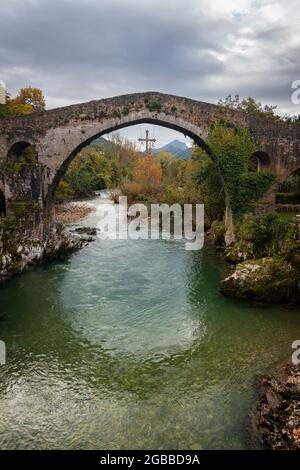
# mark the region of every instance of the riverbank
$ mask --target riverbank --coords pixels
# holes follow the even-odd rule
[[[25,276],[15,276],[9,283],[1,285],[1,340],[8,344],[9,360],[1,370],[0,411],[7,418],[0,423],[0,444],[3,449],[61,448],[66,449],[132,448],[247,449],[245,422],[257,396],[252,389],[255,378],[286,357],[287,347],[295,338],[295,331],[300,331],[300,316],[283,306],[242,302],[220,295],[218,282],[228,274],[228,267],[208,242],[200,252],[185,251],[183,241],[151,240],[104,240],[94,235],[96,230],[87,227],[96,227],[101,204],[106,204],[105,196],[86,201],[97,209],[71,229],[96,237],[93,243],[62,262],[47,263],[29,271]],[[218,338],[222,338],[222,357],[220,361]],[[128,435],[128,422],[132,431]]]
[[[235,270],[220,282],[220,290],[225,296],[238,299],[278,303],[286,302],[294,304],[300,303],[300,255],[299,222],[295,219],[294,223],[286,222],[276,212],[260,215],[246,214],[243,220],[237,225],[236,234],[236,242],[226,246],[225,237],[225,225],[221,222],[214,223],[211,231],[217,250]]]
[[[251,443],[253,447],[261,447],[274,450],[300,450],[300,368],[290,363],[286,363],[283,365],[279,366],[268,375],[263,376],[259,382],[260,395],[255,409],[250,416],[250,427]]]
[[[55,206],[55,220],[60,223],[73,223],[79,221],[87,216],[95,210],[95,207],[91,204],[84,202],[78,201],[71,202],[60,204]]]
[[[23,232],[16,229],[12,231],[11,230],[3,231],[1,240],[0,251],[0,283],[3,283],[15,275],[27,271],[31,267],[55,259],[63,259],[95,239],[95,232],[88,228],[84,229],[80,232],[67,230],[62,223],[53,223],[49,230],[45,240],[28,238]]]

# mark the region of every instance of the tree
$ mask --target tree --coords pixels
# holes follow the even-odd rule
[[[31,114],[33,110],[32,106],[28,104],[23,104],[19,103],[16,99],[12,99],[8,98],[6,102],[6,104],[0,105],[0,118],[10,117],[18,115],[22,115]]]
[[[263,106],[260,102],[255,101],[251,96],[246,99],[241,100],[239,95],[237,93],[234,97],[230,94],[224,99],[219,99],[218,105],[231,109],[241,111],[254,116],[263,118],[268,119],[274,121],[281,121],[281,117],[274,113],[278,106],[267,105]]]
[[[7,93],[6,98],[6,103],[0,106],[0,118],[11,117],[19,115],[23,115],[30,114],[35,111],[40,111],[45,109],[45,100],[42,92],[40,89],[31,87],[25,87],[20,90],[18,94],[15,98],[11,98],[9,93]]]
[[[59,202],[74,197],[87,197],[93,194],[93,191],[103,189],[110,187],[113,181],[114,168],[111,161],[110,161],[98,146],[84,148],[71,163],[63,179],[62,179],[56,192],[56,198]]]
[[[296,115],[291,115],[293,116],[289,115],[285,116],[284,120],[289,123],[291,123],[300,124],[300,114]]]
[[[22,88],[21,88],[16,98],[15,99],[17,103],[24,105],[28,105],[32,106],[32,112],[45,110],[45,99],[43,93],[39,88],[35,88],[30,86]]]
[[[174,156],[170,152],[161,150],[158,154],[157,153],[156,159],[160,164],[163,172],[163,176],[166,177],[169,175],[170,162],[174,159]]]
[[[138,160],[136,165],[134,178],[136,182],[141,184],[145,190],[149,190],[151,187],[155,188],[159,187],[162,181],[163,172],[159,161],[156,161],[152,155],[148,154],[146,157],[142,157]]]
[[[132,180],[134,176],[135,164],[139,157],[139,155],[136,149],[136,145],[123,137],[117,132],[116,132],[111,135],[109,140],[103,148],[107,157],[112,161],[115,162],[119,176],[119,181],[123,180]]]
[[[195,170],[194,178],[197,188],[205,207],[205,212],[210,224],[215,220],[221,220],[223,217],[225,208],[224,205],[225,198],[223,184],[219,170],[216,164],[208,154],[201,148],[196,145],[192,146],[192,160],[197,161],[197,166]]]

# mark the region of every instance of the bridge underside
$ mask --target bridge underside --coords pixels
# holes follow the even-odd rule
[[[2,165],[0,176],[0,189],[6,201],[5,210],[8,215],[24,209],[30,230],[42,237],[51,221],[54,192],[60,179],[77,153],[95,138],[122,128],[140,123],[150,123],[174,129],[192,138],[197,145],[201,146],[214,158],[205,141],[213,124],[218,120],[224,120],[235,126],[243,126],[248,128],[257,146],[257,158],[261,169],[268,168],[277,174],[277,182],[264,199],[264,208],[273,209],[277,187],[292,173],[300,167],[300,126],[281,123],[274,123],[252,117],[242,113],[210,104],[170,95],[152,92],[122,96],[80,104],[0,121],[0,161]],[[11,164],[24,146],[31,146],[35,153],[37,160],[35,165],[27,166],[18,171],[11,172]]]

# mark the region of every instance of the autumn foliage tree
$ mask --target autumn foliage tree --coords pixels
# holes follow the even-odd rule
[[[42,92],[40,89],[31,87],[30,86],[21,89],[18,94],[15,98],[11,98],[9,94],[7,96],[6,103],[0,106],[0,117],[9,117],[13,116],[31,114],[32,112],[44,110],[45,108],[45,100]]]
[[[35,88],[30,86],[27,87],[21,88],[16,98],[15,99],[19,104],[32,106],[31,107],[33,112],[37,111],[41,111],[45,109],[45,99],[43,93],[39,88]]]
[[[162,175],[163,177],[162,168],[160,162],[154,159],[154,158],[150,153],[145,157],[141,157],[138,161],[136,165],[135,172],[135,181],[139,183],[146,189],[150,187],[156,188],[160,186],[162,181]]]
[[[121,188],[123,193],[127,196],[130,203],[150,199],[158,195],[161,190],[161,186],[163,177],[163,171],[159,160],[155,159],[150,153],[145,157],[139,157],[136,163],[133,178],[131,182],[126,181],[123,183]]]

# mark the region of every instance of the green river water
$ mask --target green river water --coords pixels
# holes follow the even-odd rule
[[[256,378],[290,354],[292,341],[300,336],[300,313],[281,306],[261,305],[227,299],[218,292],[218,283],[228,269],[209,244],[200,252],[186,251],[182,241],[105,241],[98,239],[65,261],[48,264],[16,277],[0,288],[0,339],[5,341],[7,349],[7,364],[0,366],[0,449],[58,449],[215,449],[247,447],[247,416],[257,397]],[[82,221],[83,225],[95,225],[95,214]]]

